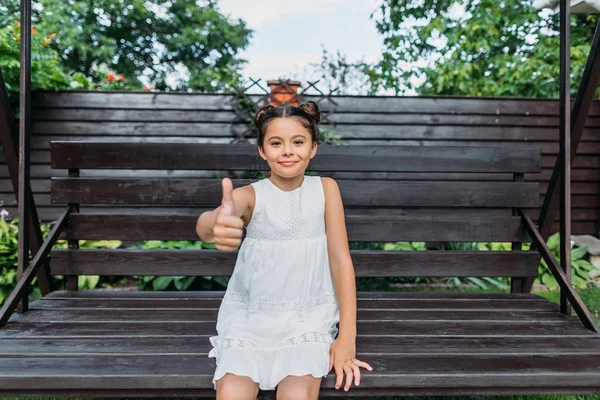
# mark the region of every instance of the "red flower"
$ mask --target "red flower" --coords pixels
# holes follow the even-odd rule
[[[115,74],[113,72],[109,72],[107,75],[107,80],[108,82],[112,82],[115,81]]]
[[[115,80],[118,81],[124,81],[124,76],[122,75],[118,75]]]

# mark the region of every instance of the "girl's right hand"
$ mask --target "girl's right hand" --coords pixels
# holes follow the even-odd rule
[[[233,197],[233,186],[230,178],[223,178],[222,183],[223,195],[220,209],[218,210],[213,229],[213,233],[215,241],[216,248],[223,251],[231,251],[235,250],[240,246],[243,233],[244,221],[236,215],[236,209]]]

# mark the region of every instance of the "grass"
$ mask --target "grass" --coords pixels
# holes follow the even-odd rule
[[[591,394],[589,395],[539,395],[493,396],[485,397],[486,400],[600,400],[600,394]],[[600,323],[600,288],[590,288],[577,291],[586,305],[595,316]],[[409,399],[428,400],[458,400],[481,399],[484,397],[466,396],[451,396],[447,397],[439,396],[409,397],[387,396],[380,396],[376,397],[366,396],[368,397],[358,397],[363,400],[405,400]],[[559,303],[559,291],[551,291],[549,292],[537,292],[535,293],[553,302]],[[486,290],[478,289],[461,289],[460,292],[505,292],[498,289],[490,289]],[[201,398],[196,398],[196,400],[213,400],[215,397],[203,397]],[[259,400],[266,400],[272,398],[264,396],[259,396]],[[69,400],[66,398],[53,398],[57,400]],[[15,398],[6,398],[3,400],[18,400]],[[136,398],[136,400],[144,400],[144,398]],[[189,400],[189,398],[181,398],[181,400]],[[94,399],[103,399],[101,398],[91,398]]]

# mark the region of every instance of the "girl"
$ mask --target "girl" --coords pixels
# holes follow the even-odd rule
[[[219,310],[217,322],[217,336],[209,337],[213,347],[208,356],[216,358],[216,368],[213,380],[218,399],[241,398],[256,399],[259,390],[276,390],[277,399],[318,398],[322,378],[335,367],[336,379],[335,389],[340,389],[346,373],[346,392],[350,387],[353,379],[357,387],[360,381],[360,366],[372,370],[370,365],[355,358],[356,324],[356,295],[354,271],[348,247],[342,200],[337,184],[333,179],[304,175],[310,161],[316,154],[319,136],[318,124],[320,117],[317,103],[310,101],[298,106],[262,107],[256,113],[254,123],[258,130],[258,152],[271,168],[270,177],[233,190],[231,179],[222,179],[222,204],[214,210],[203,213],[198,220],[197,231],[201,240],[216,243],[216,248],[223,251],[232,251],[240,247],[235,267]],[[241,241],[244,226],[248,230],[245,239]]]

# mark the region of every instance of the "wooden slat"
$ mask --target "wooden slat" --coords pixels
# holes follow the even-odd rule
[[[529,127],[533,130],[526,136],[530,139],[534,139],[535,132],[545,127],[559,127],[559,118],[554,116],[492,115],[442,114],[433,115],[424,110],[424,113],[412,114],[394,113],[390,114],[376,113],[355,113],[335,112],[328,116],[328,121],[336,123],[338,128],[346,129],[340,125],[348,124],[359,125],[363,124],[374,125],[423,125],[427,126],[446,125],[469,127],[474,125],[488,127],[497,127],[499,132],[508,127]],[[230,123],[238,118],[232,110],[193,111],[187,110],[163,110],[113,109],[101,108],[91,109],[71,108],[65,109],[49,107],[35,109],[33,117],[35,121],[61,121],[126,122],[211,122]],[[600,118],[592,116],[586,120],[586,127],[600,127]]]
[[[356,308],[365,310],[382,309],[413,310],[439,310],[500,312],[513,311],[558,311],[557,305],[551,302],[532,299],[472,299],[431,298],[421,299],[417,298],[373,299],[358,298]],[[31,309],[40,310],[88,310],[93,314],[96,310],[119,309],[138,310],[142,309],[147,310],[216,310],[221,306],[222,297],[216,298],[204,298],[192,299],[188,298],[174,299],[120,298],[116,299],[106,298],[79,298],[44,298],[31,303]]]
[[[319,102],[320,110],[353,113],[401,113],[468,114],[479,115],[484,114],[499,115],[558,115],[558,99],[549,99],[508,97],[478,97],[432,96],[405,97],[401,96],[332,96],[333,101],[329,101],[321,96],[302,96],[305,101],[311,100]],[[99,92],[93,91],[61,92],[46,92],[38,91],[33,94],[32,103],[33,107],[80,108],[147,109],[157,110],[164,109],[187,110],[233,110],[234,95],[229,94],[152,93],[128,92]],[[594,101],[589,115],[600,115],[600,101]],[[261,95],[249,95],[255,101],[261,100]]]
[[[573,161],[573,172],[581,168],[596,169],[600,169],[600,159],[593,155],[578,154],[576,158]],[[45,149],[35,150],[31,152],[31,164],[34,165],[40,164],[47,165],[50,170],[51,157],[50,148]],[[550,170],[553,168],[556,159],[556,155],[544,154],[541,158],[541,164],[542,168]],[[6,161],[3,154],[0,152],[0,165],[4,165]],[[586,143],[581,143],[581,147],[585,147]],[[0,166],[0,170],[4,167]],[[52,172],[58,172],[57,170]]]
[[[518,277],[537,276],[539,256],[537,252],[529,251],[401,251],[350,250],[357,277],[412,276],[436,276],[440,277],[455,276],[475,276]],[[198,276],[231,276],[238,252],[224,252],[217,250],[169,250],[55,249],[52,253],[51,269],[54,274],[65,275],[163,275]]]
[[[373,139],[420,140],[432,138],[454,140],[522,140],[526,138],[530,140],[542,141],[547,140],[555,133],[556,128],[539,126],[532,127],[522,126],[478,126],[451,124],[447,125],[423,125],[416,121],[420,125],[371,124],[337,124],[334,132],[347,140],[368,138]],[[71,135],[86,134],[92,138],[99,136],[115,137],[127,135],[143,135],[148,137],[163,136],[168,136],[174,132],[179,136],[186,137],[202,136],[230,138],[235,131],[244,131],[250,127],[248,122],[232,123],[233,118],[226,123],[218,122],[175,122],[163,121],[159,122],[135,121],[118,122],[94,121],[33,121],[33,128],[35,135]],[[593,126],[584,129],[583,135],[586,141],[598,141],[598,127]]]
[[[204,299],[222,299],[226,291],[125,291],[114,289],[100,290],[94,289],[90,290],[71,291],[61,290],[54,291],[44,297],[44,300],[65,299],[116,299],[123,300],[138,299],[156,300],[160,299],[181,300]],[[384,299],[407,300],[439,300],[439,299],[456,301],[475,302],[491,300],[499,300],[511,302],[525,300],[529,301],[548,302],[545,298],[533,293],[499,293],[447,292],[407,292],[391,291],[385,292],[357,291],[357,300],[376,300]]]
[[[428,388],[434,385],[438,387],[500,387],[509,386],[513,388],[549,385],[567,387],[573,389],[587,387],[598,388],[600,356],[567,355],[547,356],[518,355],[492,356],[483,354],[464,356],[457,355],[405,356],[381,355],[371,356],[368,361],[374,368],[373,372],[366,371],[361,374],[361,386],[366,389],[370,387],[389,388],[415,387]],[[152,388],[195,389],[212,387],[211,377],[215,367],[215,360],[197,356],[183,357],[166,357],[142,358],[133,356],[110,359],[105,357],[87,358],[5,358],[0,368],[0,385],[6,390],[26,387],[30,389],[60,389],[66,387],[84,389],[117,389]],[[335,374],[329,374],[323,381],[322,386],[332,388],[335,381]]]
[[[350,241],[457,241],[530,241],[525,235],[521,219],[517,217],[405,217],[397,216],[381,217],[348,215],[346,219],[347,234]],[[106,214],[87,214],[82,213],[71,216],[68,230],[64,237],[71,240],[79,239],[92,240],[112,239],[119,240],[199,240],[195,228],[199,213],[188,215],[181,214],[165,215],[131,214],[112,215]]]
[[[519,147],[539,149],[543,155],[558,155],[558,144],[555,140],[545,141],[528,141],[524,138],[517,140],[487,139],[454,140],[448,139],[438,140],[434,138],[418,140],[414,139],[373,139],[364,137],[360,139],[342,139],[343,145],[356,146],[363,146],[367,145],[378,146],[392,146],[437,147],[441,146],[456,147],[493,147],[512,148]],[[107,136],[99,133],[92,136],[88,134],[73,134],[69,135],[53,134],[44,135],[36,134],[31,138],[33,150],[49,150],[52,142],[57,141],[81,141],[129,143],[133,142],[148,143],[187,143],[196,145],[200,143],[219,144],[230,144],[234,134],[228,137],[218,137],[206,136],[199,133],[197,136],[180,136],[175,132],[161,136],[146,137],[143,133],[121,136]],[[600,151],[600,143],[593,141],[584,141],[578,149],[578,155],[597,155]],[[255,138],[254,134],[247,137],[252,144]]]
[[[382,341],[380,337],[362,336],[356,341],[356,350],[358,354],[368,355],[375,354],[399,355],[430,354],[483,354],[487,353],[502,354],[541,355],[577,354],[600,355],[600,337],[582,337],[572,340],[568,338],[531,336],[498,338],[479,337],[471,338],[424,336],[391,336]],[[207,356],[212,346],[206,337],[191,338],[174,336],[170,337],[137,338],[135,341],[128,338],[66,338],[40,341],[32,338],[0,338],[0,359],[9,356],[15,356],[31,358],[38,357],[63,357],[100,356],[111,357],[125,355],[135,355],[141,357],[172,356]]]
[[[330,177],[337,180],[362,180],[366,179],[385,180],[433,181],[437,180],[452,181],[512,181],[513,173],[469,173],[461,172],[457,173],[382,172],[313,171],[309,168],[304,172],[309,175],[317,175],[323,177]],[[104,170],[81,170],[80,177],[142,177],[201,178],[210,178],[214,176],[214,172],[203,170],[128,170],[112,170],[108,172]],[[63,177],[68,176],[68,170],[53,169],[48,165],[33,165],[32,188],[36,193],[50,192],[50,177]],[[580,168],[573,170],[572,181],[596,182],[600,174],[600,170],[596,168]],[[534,182],[548,182],[552,171],[549,167],[538,173],[525,174],[525,181]],[[10,182],[6,179],[0,179],[0,192],[10,192]],[[6,178],[7,171],[2,171],[2,165],[0,165],[0,178]],[[218,175],[227,175],[226,172]],[[248,172],[246,177],[250,176]]]
[[[574,319],[568,320],[566,316],[564,321],[538,322],[525,320],[504,322],[500,321],[491,321],[472,323],[468,321],[402,321],[370,322],[357,321],[357,335],[386,337],[394,335],[401,336],[425,335],[430,336],[435,332],[437,336],[455,336],[474,337],[485,336],[492,337],[556,335],[574,336],[595,336],[595,334],[582,326]],[[11,322],[5,327],[0,330],[0,338],[31,337],[56,338],[73,337],[129,337],[133,339],[139,337],[184,336],[194,337],[216,335],[215,321],[201,322],[127,322],[67,322]]]
[[[202,322],[211,321],[216,324],[217,320],[218,310],[147,310],[142,313],[136,309],[113,309],[107,310],[97,309],[92,312],[88,310],[64,310],[32,309],[26,317],[17,314],[12,318],[13,322],[25,321],[29,323],[40,322],[48,323],[65,321],[74,322],[88,322],[92,323],[103,322],[176,322],[180,321],[191,322]],[[454,310],[448,308],[440,310],[428,309],[400,310],[396,309],[358,309],[356,318],[363,322],[414,321],[462,321],[474,323],[485,321],[527,321],[539,323],[564,321],[564,317],[559,313],[555,311],[521,310],[498,310],[494,312],[487,310]]]
[[[539,203],[539,184],[532,182],[442,182],[365,181],[350,180],[337,182],[345,205],[377,207],[387,206],[402,207],[514,207],[537,207]],[[51,200],[53,204],[73,203],[86,204],[155,204],[202,205],[219,206],[222,195],[221,180],[196,178],[183,179],[123,178],[53,178],[51,182],[52,196]],[[234,187],[246,185],[256,181],[255,179],[236,179],[232,182]]]
[[[516,147],[511,149],[488,146],[465,148],[397,146],[345,146],[321,145],[317,154],[311,161],[311,169],[317,171],[386,171],[409,172],[536,172],[540,170],[541,156],[539,150]],[[167,146],[155,143],[122,143],[118,144],[101,142],[53,142],[51,146],[53,168],[79,168],[83,169],[104,168],[128,169],[207,170],[268,170],[268,164],[259,155],[254,144],[239,144],[235,145],[171,143]]]

